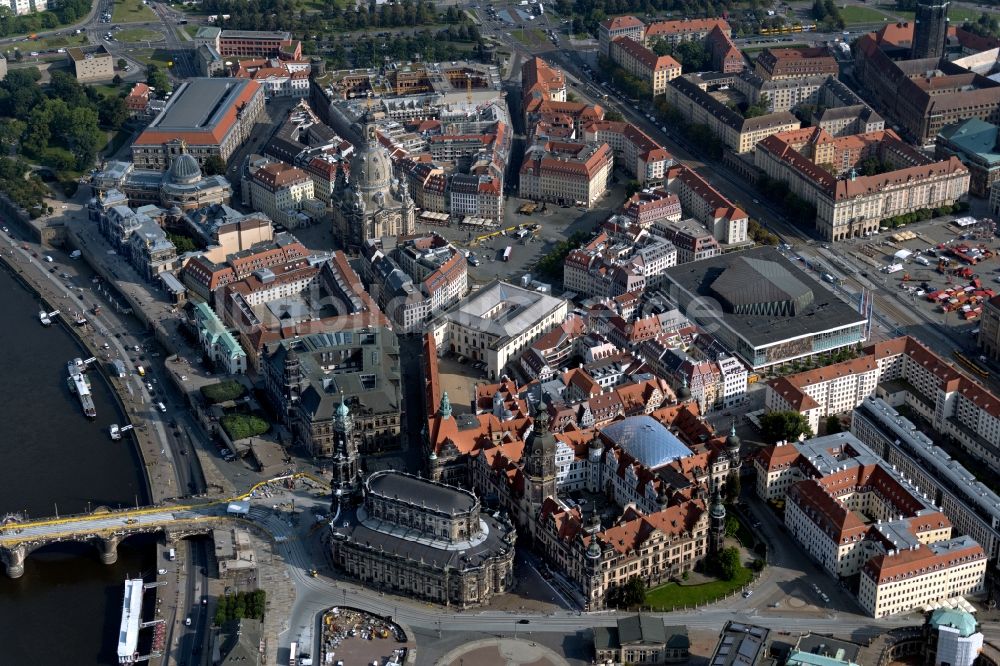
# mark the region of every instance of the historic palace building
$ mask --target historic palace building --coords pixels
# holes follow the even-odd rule
[[[482,512],[478,498],[470,491],[394,471],[380,471],[369,476],[363,486],[364,502],[355,509],[340,506],[342,520],[333,528],[330,541],[334,563],[345,572],[367,584],[398,593],[450,606],[466,607],[485,603],[512,587],[515,532],[509,521]]]

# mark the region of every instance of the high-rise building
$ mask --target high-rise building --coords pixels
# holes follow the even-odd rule
[[[911,55],[911,59],[938,58],[943,57],[948,23],[947,14],[949,2],[938,0],[927,0],[917,4],[916,8],[914,37]]]

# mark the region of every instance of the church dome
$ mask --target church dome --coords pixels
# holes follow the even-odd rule
[[[202,178],[202,172],[196,159],[189,154],[185,153],[176,157],[173,161],[168,172],[168,176],[171,182],[179,184],[196,182]]]
[[[355,187],[359,190],[367,193],[377,191],[389,192],[393,177],[392,166],[388,150],[378,142],[375,125],[364,120],[364,144],[359,147],[351,161],[350,170],[351,179]]]

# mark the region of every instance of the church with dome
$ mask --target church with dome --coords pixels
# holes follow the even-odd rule
[[[340,171],[331,199],[333,233],[343,249],[358,248],[368,239],[412,234],[415,230],[415,205],[409,191],[406,179],[396,179],[388,149],[379,143],[376,125],[367,114],[361,120],[363,130],[362,145],[358,146],[350,165],[349,175]]]
[[[186,212],[217,204],[228,204],[232,196],[232,186],[223,175],[204,175],[197,159],[187,152],[182,152],[174,157],[166,172],[156,170],[136,169],[131,162],[112,161],[93,176],[91,184],[99,196],[116,189],[127,198],[129,206],[135,208],[146,205],[155,205],[169,211],[174,210]]]

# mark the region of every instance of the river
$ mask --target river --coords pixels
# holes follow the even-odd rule
[[[101,505],[115,507],[148,501],[138,456],[128,438],[113,443],[107,434],[109,424],[123,421],[111,390],[100,373],[90,372],[97,417],[93,422],[85,418],[76,397],[67,388],[66,362],[84,353],[73,336],[57,324],[45,329],[38,321],[39,300],[5,269],[0,269],[0,311],[5,313],[0,333],[0,476],[0,514],[26,511],[31,518],[79,512]],[[125,576],[138,574],[149,575],[155,565],[155,537],[133,537],[120,545],[116,565],[102,565],[94,546],[87,544],[56,545],[40,549],[26,559],[24,576],[14,581],[0,573],[0,625],[4,639],[0,645],[0,663],[45,666],[115,664],[118,620]]]

